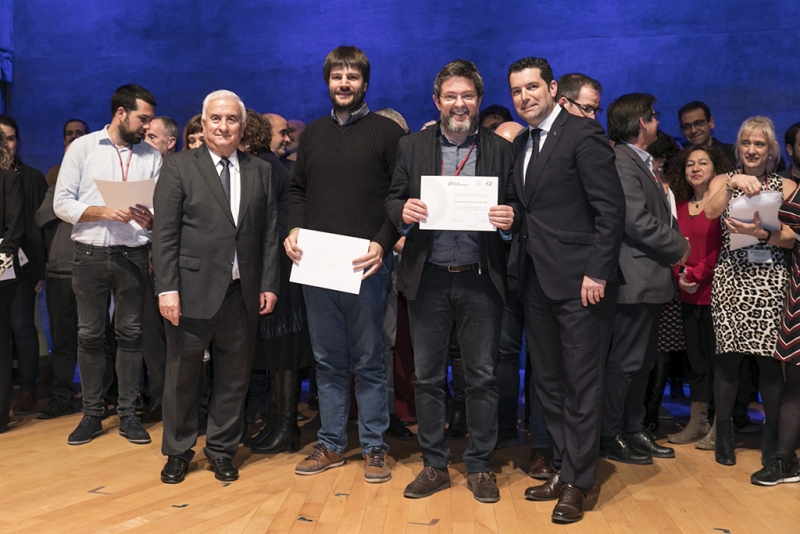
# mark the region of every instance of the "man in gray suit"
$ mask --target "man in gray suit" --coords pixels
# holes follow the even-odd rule
[[[600,451],[601,457],[627,463],[643,464],[652,463],[652,457],[674,457],[674,450],[656,444],[653,435],[642,426],[645,413],[644,398],[648,378],[657,358],[658,321],[662,305],[672,299],[676,291],[673,279],[672,265],[685,263],[689,256],[691,248],[678,229],[663,186],[652,171],[652,157],[644,150],[656,139],[659,114],[652,108],[656,101],[652,95],[635,93],[621,96],[608,109],[608,133],[615,142],[616,165],[625,196],[625,231],[618,262],[625,282],[620,288],[613,328],[611,349],[607,360]]]
[[[166,318],[167,360],[163,411],[164,431],[162,453],[169,458],[161,474],[162,482],[174,484],[184,479],[197,437],[196,398],[204,350],[210,343],[214,372],[214,389],[210,400],[205,454],[218,480],[229,481],[238,479],[238,470],[232,461],[243,432],[242,412],[254,348],[258,315],[271,312],[276,302],[279,284],[277,198],[273,191],[271,167],[265,162],[237,150],[245,128],[245,108],[238,96],[228,91],[217,91],[208,95],[203,102],[202,118],[205,146],[169,156],[161,171],[155,194],[153,244],[154,270],[161,314]]]

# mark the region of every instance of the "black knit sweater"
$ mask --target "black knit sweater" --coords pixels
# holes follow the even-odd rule
[[[394,169],[397,145],[404,132],[394,121],[370,112],[364,117],[347,126],[341,126],[329,116],[321,118],[308,125],[301,135],[298,149],[297,164],[287,198],[288,224],[290,229],[297,227],[366,239],[379,243],[386,255],[400,236],[388,219],[384,206]]]

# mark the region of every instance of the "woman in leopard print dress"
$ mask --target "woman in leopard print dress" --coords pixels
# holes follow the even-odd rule
[[[705,213],[709,218],[720,216],[723,244],[714,274],[712,289],[712,313],[716,337],[716,349],[714,391],[716,415],[716,461],[725,465],[735,465],[733,430],[731,418],[738,387],[738,370],[746,354],[756,354],[760,372],[760,388],[765,415],[762,440],[762,455],[764,460],[776,446],[778,417],[782,384],[781,364],[772,357],[777,339],[783,300],[788,280],[788,269],[783,249],[793,247],[795,234],[785,225],[774,231],[763,229],[757,216],[751,224],[729,218],[728,207],[730,200],[743,195],[753,197],[764,191],[780,192],[785,200],[794,192],[794,183],[771,172],[779,155],[773,124],[767,117],[752,117],[741,124],[735,149],[739,163],[737,171],[715,177],[711,183]],[[736,250],[730,250],[731,234],[742,234],[756,237],[758,243]]]

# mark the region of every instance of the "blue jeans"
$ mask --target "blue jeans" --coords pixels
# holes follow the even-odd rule
[[[122,417],[135,414],[135,400],[137,396],[142,366],[142,312],[146,273],[148,268],[148,246],[134,248],[124,247],[98,247],[76,243],[73,263],[73,283],[78,313],[78,362],[81,380],[84,411],[85,415],[102,416],[104,409],[104,375],[106,371],[106,357],[104,346],[109,315],[108,305],[110,293],[113,292],[115,307],[115,332],[117,343],[116,369],[118,384],[118,414]]]
[[[499,396],[495,372],[504,302],[485,270],[481,275],[474,271],[454,273],[428,265],[423,270],[416,299],[408,301],[411,336],[414,352],[416,381],[415,389],[418,423],[418,438],[425,466],[446,469],[450,451],[444,439],[445,423],[445,393],[442,387],[446,379],[448,349],[452,327],[455,321],[466,383],[465,398],[469,443],[463,457],[466,469],[470,473],[490,471],[491,453],[497,441]]]
[[[350,373],[355,374],[355,394],[358,405],[358,423],[362,454],[378,448],[388,450],[382,436],[389,424],[386,378],[383,343],[383,321],[387,289],[390,279],[392,256],[388,255],[377,272],[362,282],[359,295],[308,286],[303,287],[312,347],[317,364],[316,372],[321,422],[317,440],[336,454],[344,454],[347,444],[347,424],[350,406]]]

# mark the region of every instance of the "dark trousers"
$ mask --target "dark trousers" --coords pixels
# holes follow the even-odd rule
[[[585,493],[593,488],[599,456],[600,425],[603,401],[604,371],[614,317],[618,286],[610,283],[605,287],[605,297],[596,305],[583,306],[580,298],[558,301],[548,298],[542,289],[531,259],[527,257],[526,283],[523,295],[526,335],[532,366],[532,377],[553,445],[554,465],[561,473],[561,481],[575,485]]]
[[[163,397],[167,350],[166,346],[165,321],[161,315],[158,305],[158,299],[155,293],[153,276],[148,274],[146,278],[142,316],[142,333],[143,359],[147,370],[149,382],[149,394],[153,403],[163,404]]]
[[[464,370],[466,415],[470,439],[463,457],[466,469],[470,473],[490,471],[491,455],[497,439],[498,392],[495,371],[499,341],[503,301],[486,271],[480,274],[475,271],[451,273],[439,267],[427,266],[423,270],[416,299],[408,301],[412,343],[414,348],[415,361],[418,438],[425,466],[446,469],[450,452],[444,438],[445,422],[445,393],[443,388],[446,378],[448,349],[452,327],[455,322]]]
[[[522,343],[523,321],[522,303],[517,290],[508,290],[506,297],[506,303],[503,310],[496,370],[499,396],[498,425],[500,429],[517,429],[520,382],[519,374]]]
[[[77,358],[78,315],[76,301],[71,278],[48,278],[46,296],[50,322],[50,330],[54,346],[50,356],[52,367],[53,380],[51,386],[51,394],[55,400],[68,406],[72,406],[73,399],[77,391],[73,383]]]
[[[710,403],[713,397],[713,376],[715,349],[715,335],[710,305],[695,305],[683,303],[681,307],[683,320],[687,356],[691,367],[689,375],[690,389],[690,398],[692,402]]]
[[[210,344],[213,369],[213,388],[209,402],[205,454],[210,461],[224,456],[231,458],[236,452],[244,430],[242,414],[248,386],[256,335],[257,318],[247,315],[240,284],[230,286],[218,311],[211,319],[196,319],[181,317],[178,326],[166,322],[167,359],[163,409],[163,430],[162,453],[169,456],[182,456],[190,461],[193,456],[198,434],[197,398],[205,348]]]
[[[636,433],[644,430],[645,396],[650,373],[657,360],[658,354],[657,346],[658,322],[663,304],[622,304],[616,306],[611,346],[606,367],[605,389],[601,436],[609,440],[621,432]]]
[[[26,391],[35,391],[37,381],[39,365],[39,340],[34,318],[36,299],[37,294],[35,290],[38,280],[24,280],[17,283],[12,307],[11,326],[18,365],[20,389]]]
[[[125,247],[99,247],[76,243],[72,279],[78,310],[78,362],[80,371],[84,409],[85,414],[101,417],[105,409],[103,396],[107,390],[109,376],[105,351],[106,327],[109,321],[109,296],[113,293],[115,307],[114,316],[114,326],[117,344],[117,351],[115,364],[118,384],[118,404],[117,413],[122,417],[135,414],[135,400],[137,396],[142,364],[141,318],[144,290],[144,278],[147,274],[149,246],[133,248]]]
[[[10,328],[12,307],[16,290],[16,283],[12,282],[0,283],[0,431],[4,431],[9,421],[10,400],[12,391],[12,375],[13,363]]]

